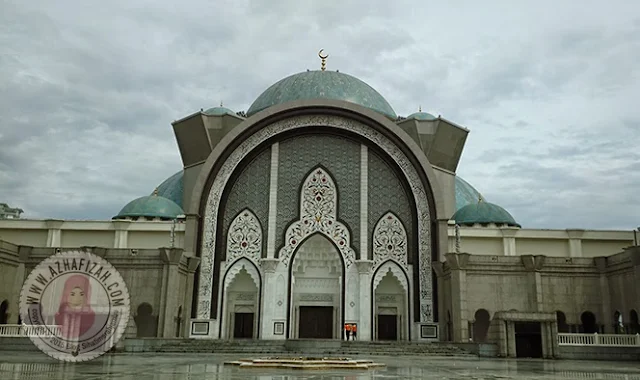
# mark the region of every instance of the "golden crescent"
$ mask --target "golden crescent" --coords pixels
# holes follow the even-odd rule
[[[328,58],[329,55],[327,54],[323,56],[322,54],[324,50],[325,49],[321,49],[318,53],[318,55],[321,59],[325,59]]]

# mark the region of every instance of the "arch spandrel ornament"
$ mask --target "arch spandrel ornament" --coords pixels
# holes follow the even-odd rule
[[[407,260],[407,235],[405,227],[397,216],[393,212],[388,212],[379,219],[375,226],[372,240],[374,265],[374,270],[380,265],[388,259],[392,259],[398,263],[406,270],[408,269]]]
[[[302,242],[315,233],[321,233],[334,243],[343,257],[347,269],[355,262],[355,252],[350,246],[350,236],[348,228],[337,220],[337,188],[331,176],[320,166],[311,171],[304,181],[300,195],[300,217],[287,228],[284,247],[279,251],[279,257],[285,266],[289,266],[293,253]]]
[[[257,264],[260,262],[262,250],[262,229],[258,219],[253,212],[248,209],[244,209],[236,216],[230,225],[227,236],[227,250],[226,261],[230,263],[241,257],[245,257]]]
[[[418,262],[419,278],[420,322],[433,322],[432,308],[431,235],[430,227],[431,221],[427,191],[411,162],[398,146],[381,133],[365,124],[349,118],[333,115],[300,115],[281,120],[266,126],[245,139],[227,158],[216,175],[207,198],[203,221],[203,231],[202,248],[197,306],[197,319],[210,319],[210,309],[213,285],[214,260],[217,235],[217,223],[219,216],[219,208],[223,193],[233,172],[245,157],[262,143],[281,133],[302,128],[324,126],[355,133],[384,150],[398,165],[408,182],[416,204],[417,212],[419,258]]]

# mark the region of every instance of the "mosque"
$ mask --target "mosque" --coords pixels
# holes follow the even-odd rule
[[[235,112],[222,106],[201,110],[172,123],[184,167],[148,194],[130,202],[110,221],[0,219],[0,297],[4,323],[16,323],[20,288],[30,269],[46,256],[68,249],[84,249],[104,257],[120,270],[131,292],[132,317],[127,335],[142,337],[187,337],[203,339],[342,339],[344,323],[357,324],[359,340],[495,342],[506,357],[520,350],[534,350],[538,356],[552,357],[557,347],[555,335],[559,332],[591,332],[638,331],[640,292],[635,285],[640,279],[640,253],[632,231],[550,230],[526,229],[503,208],[486,200],[475,188],[456,175],[469,130],[442,117],[421,111],[402,118],[376,90],[354,76],[326,69],[326,56],[321,55],[321,70],[304,71],[279,80],[260,94],[246,112]]]

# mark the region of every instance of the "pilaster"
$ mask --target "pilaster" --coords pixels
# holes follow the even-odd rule
[[[282,334],[274,334],[274,324],[276,321],[276,316],[278,297],[276,293],[276,282],[277,274],[276,270],[280,261],[279,259],[273,258],[263,258],[260,263],[263,275],[263,280],[261,300],[261,318],[260,335],[261,339],[285,339],[284,329]]]
[[[516,239],[515,237],[517,233],[518,229],[511,227],[504,227],[506,228],[501,228],[501,232],[503,236],[503,252],[504,256],[517,256],[516,245]]]
[[[277,142],[271,146],[270,180],[269,198],[267,242],[267,258],[271,258],[275,257],[276,243],[276,232],[277,210],[278,180],[279,152],[279,143]]]
[[[567,229],[566,231],[569,238],[569,257],[583,257],[582,250],[582,238],[586,230],[576,229]]]
[[[469,338],[469,328],[468,323],[469,319],[467,307],[467,294],[466,269],[470,255],[465,253],[457,254],[449,252],[446,256],[446,260],[449,265],[451,274],[450,280],[451,286],[451,300],[452,308],[451,308],[453,328],[453,337],[455,342],[467,342]]]
[[[47,243],[47,247],[51,247],[60,248],[61,246],[61,228],[64,222],[63,220],[49,219],[45,220],[45,224],[48,230]]]
[[[112,223],[115,231],[114,244],[114,248],[128,248],[128,229],[131,222],[128,220],[113,220]]]
[[[520,258],[525,269],[528,273],[529,282],[533,288],[535,298],[534,299],[535,305],[532,305],[532,309],[540,312],[544,311],[544,294],[542,284],[541,273],[539,272],[543,269],[545,261],[545,256],[539,255],[534,256],[532,255],[524,255]]]
[[[190,334],[191,324],[189,323],[194,300],[193,295],[194,283],[195,277],[195,273],[200,263],[200,258],[194,257],[192,256],[187,258],[187,273],[186,292],[184,296],[185,302],[183,309],[183,319],[186,321],[183,325],[182,337],[189,337]]]
[[[177,314],[178,308],[178,300],[180,295],[178,294],[179,286],[179,279],[178,266],[182,257],[183,253],[181,249],[173,248],[160,248],[160,255],[164,265],[163,272],[165,276],[163,281],[162,288],[161,310],[164,312],[160,314],[159,323],[161,330],[158,334],[163,337],[175,337],[175,323],[174,319]]]
[[[607,257],[596,257],[594,260],[596,267],[599,273],[599,293],[601,309],[601,324],[603,324],[605,329],[605,333],[611,332],[611,327],[614,321],[612,319],[613,314],[611,311],[611,301],[608,277],[606,273],[607,269]]]

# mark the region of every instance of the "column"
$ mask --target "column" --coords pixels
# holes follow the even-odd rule
[[[186,291],[184,296],[185,302],[183,306],[183,326],[182,337],[189,337],[191,329],[191,324],[189,323],[191,315],[192,306],[194,302],[198,300],[193,298],[193,290],[195,283],[195,273],[200,263],[200,258],[192,256],[188,258],[187,265],[188,265],[187,270]]]
[[[368,341],[372,340],[372,318],[375,317],[372,313],[371,309],[373,301],[371,297],[372,293],[372,275],[373,261],[369,260],[360,260],[356,262],[359,275],[359,309],[360,311],[358,327],[358,339],[364,341]]]
[[[574,230],[567,229],[567,234],[569,238],[569,257],[582,257],[582,242],[581,240],[586,230],[572,229]]]
[[[22,287],[26,278],[26,274],[25,263],[29,258],[34,247],[26,246],[18,246],[18,258],[19,262],[16,270],[16,274],[14,278],[13,290],[12,294],[13,300],[10,299],[11,303],[9,310],[10,314],[10,320],[7,322],[11,324],[13,323],[17,324],[20,317],[20,296]]]
[[[275,142],[271,147],[270,185],[269,194],[269,205],[267,241],[267,258],[271,258],[275,257],[276,241],[276,231],[277,209],[278,181],[279,150],[279,143]]]
[[[274,320],[276,316],[277,297],[276,292],[276,283],[277,275],[276,270],[279,260],[272,258],[263,258],[260,263],[263,274],[263,279],[261,299],[260,326],[260,335],[261,339],[285,339],[285,335],[274,335]]]
[[[514,321],[507,321],[507,328],[506,330],[507,334],[506,339],[507,337],[507,357],[509,357],[513,358],[517,357],[516,347],[515,334],[515,325]]]
[[[47,247],[54,247],[58,248],[61,247],[61,228],[64,222],[63,220],[47,219],[49,220],[45,220],[45,224],[48,231],[47,243]]]
[[[613,314],[611,310],[611,301],[610,296],[609,283],[606,271],[607,271],[607,257],[596,257],[594,260],[596,267],[599,273],[599,294],[600,298],[599,303],[601,306],[600,315],[596,315],[596,320],[599,321],[598,324],[603,324],[605,329],[604,333],[608,333],[612,327],[613,323]],[[599,295],[589,295],[592,297],[596,297]],[[624,287],[620,288],[624,290]]]

